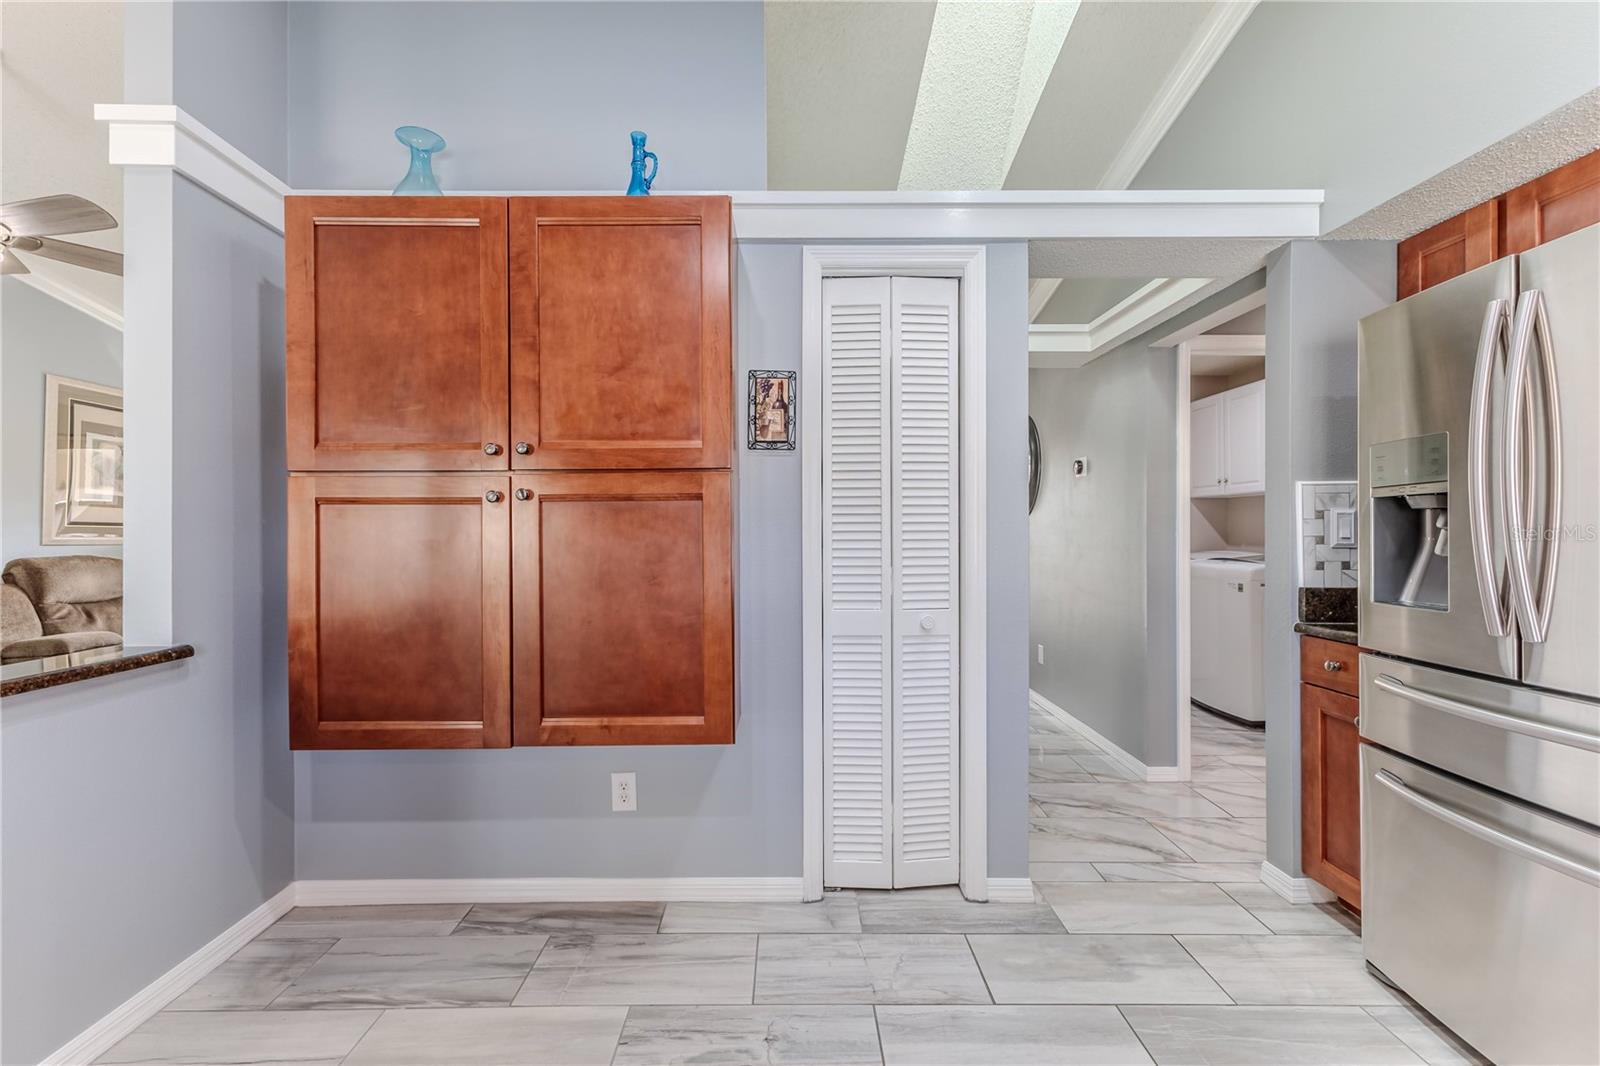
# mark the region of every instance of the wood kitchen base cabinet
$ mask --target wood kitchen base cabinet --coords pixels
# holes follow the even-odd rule
[[[1358,650],[1351,646],[1311,637],[1302,637],[1301,731],[1302,805],[1301,866],[1306,875],[1330,890],[1353,908],[1360,909],[1360,784],[1358,715],[1359,700],[1344,690],[1347,677],[1352,685],[1356,677],[1342,665],[1355,662]],[[1325,669],[1327,678],[1308,672],[1309,663]]]
[[[508,475],[315,475],[289,478],[288,534],[289,666],[293,748],[504,747],[510,745],[511,527]]]
[[[515,741],[518,745],[732,743],[734,730],[730,472],[517,474],[514,478],[513,600]]]

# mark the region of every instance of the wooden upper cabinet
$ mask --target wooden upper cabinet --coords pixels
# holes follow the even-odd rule
[[[510,490],[508,475],[457,474],[433,475],[293,475],[289,480],[288,542],[289,662],[292,746],[296,748],[503,747],[510,745]]]
[[[513,672],[515,739],[518,745],[731,743],[734,739],[730,473],[684,471],[514,474],[513,559]]]
[[[1400,242],[1398,249],[1398,297],[1403,298],[1498,259],[1505,254],[1501,202],[1493,199]]]
[[[513,198],[510,203],[511,295],[511,461],[516,469],[618,469],[727,468],[730,464],[731,413],[730,202],[726,197],[660,197]]]
[[[289,197],[285,202],[287,297],[287,458],[291,470],[505,470],[508,466],[508,343],[506,201],[500,197]]]
[[[1600,150],[1584,156],[1506,194],[1505,200],[1507,253],[1519,253],[1583,228],[1600,222]]]

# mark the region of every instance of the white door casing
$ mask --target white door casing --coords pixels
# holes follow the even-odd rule
[[[813,901],[823,896],[825,859],[824,722],[824,527],[823,470],[827,436],[822,422],[826,324],[822,289],[828,278],[886,276],[958,278],[959,508],[958,716],[959,720],[959,886],[966,899],[980,901],[992,898],[988,867],[987,698],[987,373],[986,252],[982,245],[829,245],[806,246],[802,252],[801,395],[814,394],[817,402],[800,402],[802,553],[802,896]]]

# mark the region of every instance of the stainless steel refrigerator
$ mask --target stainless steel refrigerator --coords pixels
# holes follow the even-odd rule
[[[1368,963],[1493,1061],[1508,1063],[1600,1063],[1600,225],[1495,262],[1412,296],[1359,323],[1360,611],[1361,667],[1363,945]]]

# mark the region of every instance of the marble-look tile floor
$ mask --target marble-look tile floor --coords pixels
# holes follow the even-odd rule
[[[1030,733],[1034,904],[967,904],[954,889],[831,893],[820,903],[564,903],[297,908],[101,1057],[102,1063],[364,1066],[663,1066],[675,1063],[790,1066],[917,1066],[1163,1063],[1260,1064],[1471,1063],[1476,1056],[1407,1000],[1367,975],[1356,921],[1336,906],[1291,906],[1259,883],[1264,811],[1262,735],[1196,713],[1192,783],[1139,783],[1065,723],[1035,711]]]

